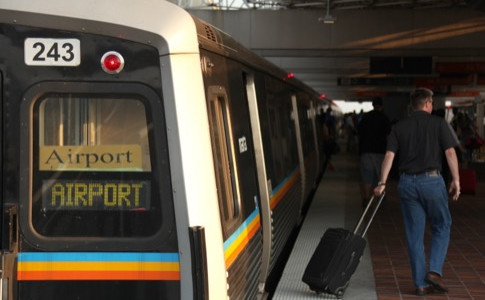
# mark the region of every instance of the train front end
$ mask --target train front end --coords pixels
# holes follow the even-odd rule
[[[2,1],[0,5],[0,35],[1,173],[1,299],[118,299],[188,299],[206,292],[193,289],[192,260],[202,256],[203,249],[196,253],[191,249],[199,249],[197,229],[191,231],[180,185],[184,180],[174,181],[172,175],[182,165],[181,153],[174,162],[169,154],[181,150],[178,135],[175,99],[165,102],[163,89],[174,95],[174,75],[168,65],[179,63],[163,52],[176,51],[157,31],[162,31],[160,18],[177,20],[180,9],[170,12],[163,11],[174,6],[161,1],[105,1],[95,4],[58,1]],[[176,212],[184,216],[176,218]]]

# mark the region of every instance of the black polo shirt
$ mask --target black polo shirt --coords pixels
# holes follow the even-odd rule
[[[387,150],[397,154],[399,171],[406,173],[417,173],[432,170],[442,170],[442,162],[445,150],[457,146],[457,142],[452,133],[448,125],[444,119],[428,113],[424,111],[415,111],[409,116],[400,121],[393,126],[387,140]]]
[[[380,153],[384,154],[386,151],[386,140],[391,128],[391,124],[389,120],[386,115],[382,112],[375,109],[371,111],[364,114],[358,126],[359,144],[359,154],[366,153]]]

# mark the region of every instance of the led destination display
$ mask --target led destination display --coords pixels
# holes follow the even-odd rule
[[[141,210],[148,210],[150,207],[150,181],[128,180],[119,181],[111,180],[107,181],[87,180],[44,180],[43,183],[42,205],[44,210]]]

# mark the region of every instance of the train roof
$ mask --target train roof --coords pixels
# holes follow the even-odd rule
[[[263,70],[279,79],[286,78],[289,73],[248,49],[222,30],[194,16],[193,15],[194,22],[195,22],[199,39],[200,47],[220,54],[245,64],[253,68]],[[318,93],[296,78],[290,78],[289,82],[300,89],[303,89],[318,96]]]
[[[0,0],[0,23],[31,26],[40,28],[64,30],[104,35],[127,39],[153,45],[158,48],[161,56],[170,53],[199,53],[199,48],[196,36],[196,29],[188,12],[172,3],[160,0],[106,0],[100,1],[94,0],[76,1],[54,0]],[[163,37],[164,41],[154,38],[154,36]]]

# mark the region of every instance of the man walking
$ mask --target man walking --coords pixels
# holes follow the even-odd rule
[[[445,120],[431,114],[433,107],[433,94],[431,90],[423,88],[417,88],[411,95],[411,104],[413,111],[409,116],[394,125],[388,137],[386,153],[382,164],[380,180],[373,192],[379,196],[384,192],[386,183],[395,155],[399,152],[398,165],[400,176],[398,184],[398,193],[400,197],[403,220],[407,241],[408,253],[417,295],[426,295],[435,289],[441,292],[447,292],[448,290],[442,279],[442,269],[446,256],[450,238],[451,216],[448,205],[448,196],[445,183],[441,175],[442,158],[445,154],[451,173],[452,179],[449,190],[454,201],[459,200],[460,188],[457,157],[454,149],[456,142]],[[423,241],[427,219],[430,223],[431,233],[431,240],[429,258],[429,270],[427,266]]]
[[[359,151],[360,159],[361,181],[361,194],[363,205],[365,208],[373,193],[373,187],[375,187],[379,179],[381,165],[386,151],[386,140],[391,128],[391,124],[390,121],[383,111],[383,101],[381,97],[377,97],[372,100],[373,109],[363,115],[358,125]]]

